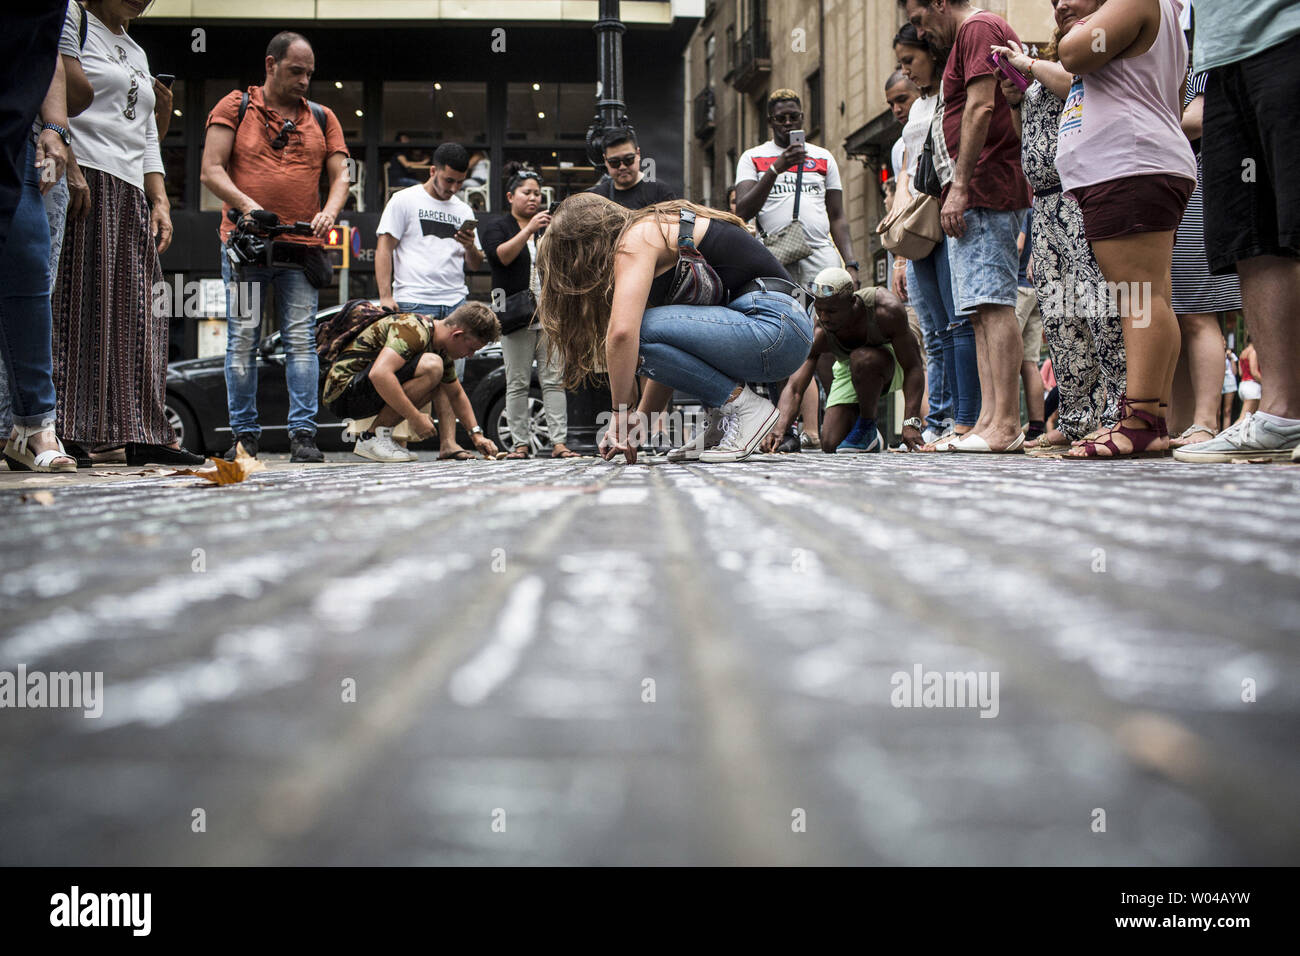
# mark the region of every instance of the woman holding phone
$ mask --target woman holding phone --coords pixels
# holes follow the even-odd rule
[[[1187,44],[1180,27],[1182,0],[1111,0],[1090,16],[1075,16],[1057,46],[1061,65],[1075,76],[1062,114],[1056,163],[1063,186],[1079,203],[1088,240],[1107,282],[1115,289],[1126,355],[1126,392],[1121,398],[1117,424],[1065,453],[1068,460],[1168,455],[1170,443],[1165,416],[1180,345],[1180,329],[1172,308],[1171,265],[1175,234],[1197,180],[1195,158],[1181,126],[1181,93],[1188,60]]]
[[[513,445],[506,458],[520,459],[532,456],[534,438],[529,406],[533,364],[535,360],[542,391],[544,412],[554,458],[579,457],[567,445],[567,400],[559,356],[536,321],[536,303],[541,287],[537,269],[537,244],[552,215],[544,208],[540,175],[518,163],[507,164],[506,198],[510,208],[505,214],[488,219],[478,227],[480,243],[491,267],[493,288],[505,294],[505,310],[498,313],[502,326],[501,344],[506,378],[506,415]]]
[[[811,317],[793,296],[798,287],[768,249],[735,216],[679,199],[632,211],[590,192],[568,197],[555,212],[540,251],[542,326],[563,355],[566,387],[576,387],[601,371],[608,370],[613,418],[600,448],[605,459],[621,453],[633,464],[639,447],[636,375],[687,392],[718,412],[700,448],[684,450],[684,458],[710,462],[734,462],[750,456],[779,419],[775,405],[746,388],[745,381],[776,381],[790,376],[807,357],[813,336]],[[715,276],[723,305],[670,304],[682,227],[692,228],[694,247]]]
[[[1105,292],[1105,279],[1087,240],[1082,214],[1075,199],[1063,191],[1055,160],[1062,113],[1074,77],[1056,61],[1056,41],[1080,17],[1096,12],[1101,0],[1058,0],[1054,11],[1058,26],[1054,40],[1038,57],[1030,57],[1016,44],[991,48],[1007,63],[1032,83],[1024,92],[1010,79],[1000,84],[1022,140],[1022,167],[1034,191],[1031,260],[1032,276],[1043,318],[1043,328],[1059,390],[1058,424],[1025,446],[1027,451],[1055,452],[1117,422],[1119,400],[1125,389],[1125,357],[1122,333],[1114,308]]]
[[[95,445],[126,446],[127,463],[201,464],[205,459],[181,449],[164,410],[170,316],[153,308],[152,288],[161,278],[159,258],[171,242],[172,232],[156,116],[157,88],[167,88],[152,77],[145,52],[128,36],[128,25],[149,6],[132,0],[87,0],[87,38],[81,53],[82,67],[94,90],[94,101],[73,123],[78,163],[90,188],[89,214],[70,211],[52,301],[54,320],[54,374],[59,403],[58,420],[67,449],[83,461]]]

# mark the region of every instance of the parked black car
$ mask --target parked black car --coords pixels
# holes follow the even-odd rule
[[[174,362],[169,365],[166,392],[166,412],[184,447],[196,453],[213,455],[222,453],[231,445],[223,355]],[[491,344],[468,358],[461,381],[485,435],[503,449],[510,445],[501,438],[508,434],[505,415],[505,376],[500,344]],[[259,444],[263,451],[288,452],[287,416],[289,403],[285,375],[285,359],[278,332],[263,338],[258,359],[258,415],[262,430]],[[343,423],[321,403],[317,420],[317,445],[323,450],[350,450],[351,446],[343,441]],[[529,401],[529,413],[533,421],[532,449],[534,454],[549,443],[539,383],[534,372]],[[342,306],[334,306],[316,313],[317,322],[332,317]],[[458,440],[463,447],[473,448],[463,426],[457,426]],[[412,445],[416,449],[437,450],[437,439]]]

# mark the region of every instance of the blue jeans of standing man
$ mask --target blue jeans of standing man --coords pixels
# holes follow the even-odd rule
[[[765,382],[783,379],[794,373],[808,356],[813,336],[813,323],[807,311],[792,296],[776,292],[754,292],[742,296],[723,307],[670,305],[646,309],[641,325],[638,374],[689,394],[711,408],[726,405],[734,389],[747,381]]]
[[[286,382],[289,395],[288,431],[315,434],[319,394],[319,362],[315,347],[315,314],[318,308],[318,295],[301,270],[281,268],[243,268],[238,278],[246,290],[256,284],[258,295],[240,294],[224,244],[221,250],[222,275],[227,291],[227,346],[225,364],[229,422],[233,434],[251,433],[258,436],[261,430],[257,418],[258,356],[262,319],[260,308],[268,288],[273,288],[278,322],[286,360]],[[241,314],[249,311],[254,303],[260,307],[256,315]]]
[[[8,376],[8,398],[12,403],[13,422],[24,427],[45,428],[55,423],[56,395],[52,378],[52,331],[50,257],[50,228],[40,190],[39,176],[35,163],[35,143],[29,139],[25,153],[25,175],[18,205],[9,227],[8,240],[0,260],[0,358]],[[7,430],[0,440],[9,438]]]
[[[410,301],[397,302],[398,310],[404,312],[413,312],[429,316],[434,319],[444,319],[468,299],[463,298],[459,302],[449,305],[424,304]],[[455,359],[454,365],[458,378],[463,377],[466,359]]]
[[[48,265],[51,287],[58,274],[58,263],[65,229],[66,215],[69,192],[65,175],[43,196],[43,204],[49,228],[50,246]],[[0,362],[0,441],[7,437],[11,430],[13,423],[8,374],[4,362]]]

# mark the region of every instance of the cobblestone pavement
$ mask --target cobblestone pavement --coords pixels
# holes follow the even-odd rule
[[[722,466],[616,465],[586,460],[276,467],[223,489],[176,477],[0,475],[0,670],[104,672],[102,717],[67,709],[0,709],[0,862],[7,864],[269,864],[586,863],[1223,864],[1300,862],[1300,647],[1300,467],[1069,462],[892,455],[847,458],[803,454]],[[963,701],[949,681],[940,707],[927,707],[930,672],[972,673],[987,696]],[[21,497],[45,488],[51,504]]]

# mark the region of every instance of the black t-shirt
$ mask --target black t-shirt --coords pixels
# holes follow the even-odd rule
[[[699,252],[717,273],[727,291],[726,301],[733,301],[738,290],[756,278],[777,278],[793,281],[787,271],[763,243],[751,235],[748,231],[723,220],[710,220],[709,229],[697,246]],[[675,269],[670,269],[654,279],[647,300],[646,308],[664,305]]]
[[[660,181],[654,181],[644,178],[630,189],[622,190],[615,188],[612,178],[607,177],[595,186],[588,190],[611,200],[628,209],[637,210],[656,203],[677,199],[675,194],[667,185]]]
[[[531,257],[526,244],[511,263],[503,265],[498,255],[498,247],[518,234],[522,230],[512,214],[506,213],[490,217],[480,223],[477,230],[480,243],[491,269],[493,287],[503,289],[506,295],[511,295],[529,288]]]

